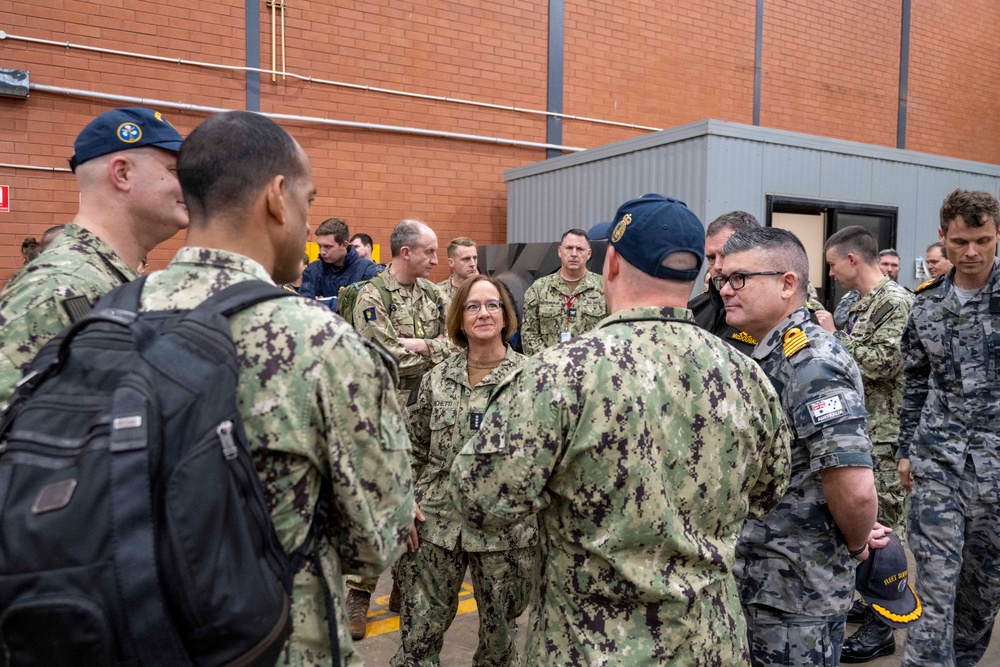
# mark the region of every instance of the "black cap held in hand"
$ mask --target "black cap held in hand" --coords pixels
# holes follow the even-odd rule
[[[893,627],[904,627],[921,617],[922,605],[908,580],[908,564],[904,549],[895,534],[889,534],[889,544],[881,548],[870,550],[869,557],[858,565],[856,573],[856,589],[882,621]]]

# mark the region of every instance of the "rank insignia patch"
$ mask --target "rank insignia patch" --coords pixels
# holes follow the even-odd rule
[[[795,327],[785,333],[783,340],[783,347],[786,358],[790,357],[802,349],[808,346],[809,342],[808,337],[801,328]]]

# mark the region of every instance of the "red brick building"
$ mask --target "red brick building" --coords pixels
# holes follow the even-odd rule
[[[469,235],[484,245],[506,241],[505,169],[546,158],[545,144],[587,148],[708,117],[991,163],[1000,163],[1000,98],[993,94],[1000,71],[1000,5],[993,0],[954,0],[948,3],[877,3],[861,0],[693,0],[675,4],[644,0],[607,0],[378,2],[284,0],[284,14],[260,0],[158,3],[145,0],[36,0],[7,5],[0,21],[0,67],[28,71],[33,89],[28,99],[0,98],[0,184],[10,187],[10,211],[0,213],[0,283],[20,267],[20,241],[72,218],[79,198],[75,182],[66,168],[76,133],[94,116],[110,108],[141,103],[160,109],[183,134],[191,131],[213,108],[250,109],[302,118],[278,120],[309,153],[319,191],[313,222],[335,215],[387,245],[389,229],[402,217],[421,217],[437,230],[443,246],[454,235]],[[160,269],[184,241],[179,236],[152,253],[151,266]],[[344,122],[408,128],[398,131],[345,126]],[[279,74],[246,72],[248,66],[271,70],[272,52]],[[560,111],[567,116],[553,124],[545,111]]]

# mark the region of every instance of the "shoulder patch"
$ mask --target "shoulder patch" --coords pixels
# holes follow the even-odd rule
[[[809,345],[809,339],[803,330],[798,327],[794,327],[786,332],[783,338],[783,348],[786,358],[790,358],[795,354]]]
[[[63,307],[70,319],[72,323],[76,323],[90,312],[93,305],[86,296],[77,296],[66,299],[62,303]]]
[[[845,402],[840,394],[836,394],[827,398],[812,402],[808,406],[810,417],[814,425],[819,425],[848,413]]]
[[[892,302],[887,301],[879,308],[875,312],[872,317],[872,320],[876,327],[880,326],[885,319],[892,311],[894,306]]]
[[[918,294],[925,290],[933,288],[937,286],[945,279],[943,275],[926,281],[920,285],[915,288],[914,293]]]
[[[741,341],[748,344],[756,346],[759,342],[746,332],[741,331],[736,333],[732,334],[731,338],[737,340]]]
[[[377,316],[376,311],[374,307],[371,307],[364,309],[363,313],[366,322],[372,322],[376,321]]]

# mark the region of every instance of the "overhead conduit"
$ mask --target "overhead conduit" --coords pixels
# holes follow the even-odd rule
[[[646,131],[659,131],[659,128],[526,108],[411,92],[317,78],[286,71],[211,63],[160,56],[15,35],[0,31],[0,40],[12,40],[78,50],[195,67],[286,76],[313,84],[334,86],[367,92],[399,96],[415,99],[464,105],[474,107],[559,118]],[[398,133],[539,149],[550,149],[569,152],[578,152],[585,149],[579,147],[435,130],[423,128],[348,121],[309,116],[258,112],[271,119],[332,126],[350,129]],[[228,109],[54,86],[32,83],[29,89],[52,94],[74,96],[209,114],[232,110]],[[9,167],[58,171],[69,171],[61,168],[37,167],[23,165],[0,164]]]

